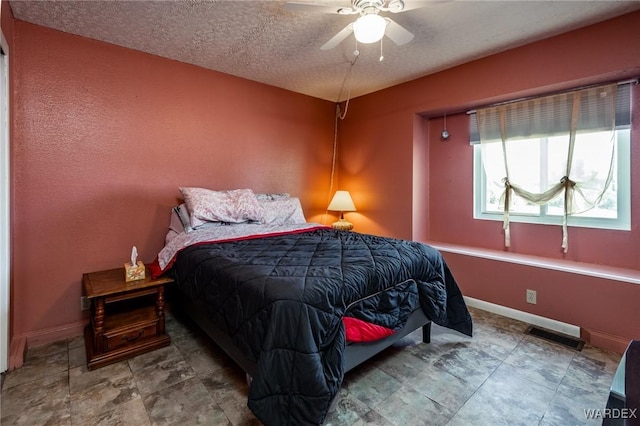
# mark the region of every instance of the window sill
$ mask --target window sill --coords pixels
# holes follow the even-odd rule
[[[564,272],[578,274],[640,285],[640,270],[611,267],[603,265],[594,264],[555,259],[550,259],[531,255],[527,255],[453,244],[434,241],[426,241],[425,243],[443,252],[445,252],[481,258],[498,261],[506,262]]]

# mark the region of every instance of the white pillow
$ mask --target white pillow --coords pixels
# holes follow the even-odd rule
[[[273,200],[287,199],[291,196],[287,193],[258,193],[256,194],[255,194],[258,201]]]
[[[185,203],[182,203],[172,209],[171,225],[170,229],[176,230],[178,232],[191,232],[193,229],[190,222],[189,213]],[[177,225],[174,226],[176,219],[176,217],[182,228],[181,230]]]
[[[261,200],[260,203],[262,205],[264,212],[264,218],[262,223],[267,224],[283,225],[288,224],[294,224],[307,223],[298,197],[291,197],[291,198],[285,199]]]
[[[186,231],[186,225],[191,225],[185,223],[182,217],[180,217],[180,208],[183,206],[186,212],[186,207],[183,203],[181,205],[173,207],[171,211],[169,229],[174,232],[179,233]],[[188,220],[188,214],[187,217]]]

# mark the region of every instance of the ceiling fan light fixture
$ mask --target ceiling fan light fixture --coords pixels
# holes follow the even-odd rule
[[[356,40],[361,43],[373,43],[381,40],[385,33],[387,22],[384,18],[376,14],[365,14],[358,18],[353,25],[353,29]]]

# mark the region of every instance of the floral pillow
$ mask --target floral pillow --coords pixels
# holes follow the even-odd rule
[[[263,220],[262,223],[267,224],[283,225],[288,224],[294,224],[307,223],[298,197],[294,197],[290,198],[266,200],[260,200],[260,204],[262,205],[264,212]]]
[[[183,232],[189,233],[197,229],[213,227],[222,225],[222,222],[203,222],[199,221],[199,225],[195,226],[191,226],[191,220],[189,211],[185,203],[183,203],[172,208],[172,214],[171,218],[170,229],[178,233]]]
[[[239,223],[250,221],[254,221],[259,222],[263,220],[264,212],[263,208],[251,189],[242,189],[223,191],[215,191],[202,188],[186,187],[181,187],[180,189],[190,214],[190,218],[191,226],[195,228],[207,222],[216,222]]]

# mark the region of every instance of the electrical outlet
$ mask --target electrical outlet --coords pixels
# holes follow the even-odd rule
[[[81,311],[85,311],[90,309],[90,304],[89,299],[85,296],[81,296],[80,299],[80,307]]]
[[[536,304],[537,302],[537,292],[534,290],[527,289],[526,292],[526,302],[532,304]]]

